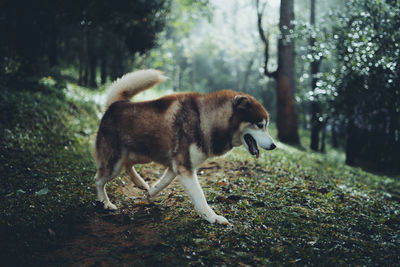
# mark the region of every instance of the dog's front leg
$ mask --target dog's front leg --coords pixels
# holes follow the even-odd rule
[[[148,190],[148,199],[150,199],[155,196],[162,190],[170,184],[176,176],[175,172],[174,172],[169,168],[167,168],[161,178],[153,185]]]
[[[186,171],[181,173],[178,178],[193,203],[194,207],[200,216],[205,219],[211,223],[218,223],[220,224],[231,225],[225,217],[217,215],[211,208],[208,204],[205,197],[202,189],[200,185],[195,171],[190,172]]]

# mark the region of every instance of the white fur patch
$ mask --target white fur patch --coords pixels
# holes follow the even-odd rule
[[[207,157],[206,156],[197,145],[193,144],[191,144],[189,148],[189,152],[192,168],[196,168],[202,163],[206,160]]]
[[[107,90],[107,94],[105,106],[107,108],[113,103],[117,101],[124,100],[128,100],[139,92],[149,88],[161,82],[165,81],[166,77],[160,71],[152,69],[142,70],[126,74],[112,83],[112,84]]]

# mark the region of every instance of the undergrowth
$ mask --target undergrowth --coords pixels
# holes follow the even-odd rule
[[[135,259],[137,264],[154,265],[292,265],[396,265],[400,260],[400,186],[398,181],[392,178],[370,174],[360,169],[345,166],[341,156],[324,155],[279,144],[277,149],[271,152],[264,151],[257,161],[243,149],[236,149],[223,158],[216,160],[212,168],[199,169],[199,174],[207,199],[216,212],[226,217],[234,226],[230,227],[209,224],[197,216],[186,196],[180,191],[173,191],[167,196],[162,194],[154,205],[148,205],[144,208],[159,218],[154,223],[161,240],[156,246],[120,248],[116,251],[104,251],[104,256],[117,257],[118,252],[133,254],[143,250],[151,251],[152,257]],[[77,223],[85,220],[84,216],[95,212],[93,177],[95,171],[91,153],[91,142],[98,124],[99,111],[91,100],[95,96],[74,86],[59,84],[49,77],[41,81],[43,89],[34,92],[26,90],[13,91],[3,87],[0,97],[0,213],[1,257],[17,257],[24,252],[37,251],[68,237]],[[121,179],[116,179],[110,188],[112,199],[123,206],[136,205],[115,192],[119,190]]]
[[[199,220],[193,212],[189,214],[190,204],[177,204],[181,208],[165,207],[167,222],[163,234],[165,250],[164,260],[197,265],[286,265],[290,264],[331,266],[332,265],[396,265],[400,259],[400,227],[399,182],[387,177],[376,176],[355,168],[347,167],[342,163],[319,154],[304,152],[281,144],[278,150],[263,153],[259,160],[255,160],[243,149],[236,149],[226,157],[231,163],[230,168],[199,175],[206,178],[211,176],[204,187],[207,198],[217,211],[227,217],[234,227],[218,227]],[[177,256],[171,256],[171,251],[175,252]]]
[[[2,88],[0,96],[0,169],[1,182],[0,189],[0,216],[1,253],[6,257],[14,257],[22,252],[40,248],[68,235],[72,223],[80,219],[85,212],[92,204],[94,198],[93,183],[94,170],[89,142],[93,136],[98,119],[96,114],[97,110],[93,103],[65,96],[65,84],[59,83],[49,77],[42,80],[41,90],[31,90]]]

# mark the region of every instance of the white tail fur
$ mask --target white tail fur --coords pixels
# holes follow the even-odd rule
[[[115,102],[122,100],[128,100],[140,92],[150,88],[161,82],[165,81],[166,77],[160,71],[152,69],[148,69],[146,70],[141,70],[134,72],[129,73],[114,81],[107,91],[106,103],[105,105],[106,109]]]

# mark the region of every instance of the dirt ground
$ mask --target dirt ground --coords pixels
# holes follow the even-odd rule
[[[151,258],[156,258],[160,249],[164,249],[165,245],[160,237],[160,226],[168,222],[160,222],[162,206],[172,206],[178,201],[182,201],[183,191],[176,180],[157,197],[154,203],[149,203],[144,197],[143,191],[135,187],[125,174],[117,184],[118,196],[108,195],[120,209],[114,212],[103,211],[99,202],[98,211],[94,212],[91,218],[79,225],[75,234],[60,247],[51,251],[35,254],[33,258],[42,265],[51,266],[116,266],[137,265],[151,262]],[[198,171],[201,176],[200,181],[203,186],[208,180],[219,176],[220,172],[232,170],[231,162],[221,158],[216,160],[205,163]],[[163,166],[152,164],[143,167],[140,171],[141,175],[147,178],[149,184],[153,184],[163,171]],[[189,212],[188,216],[198,216],[193,212]],[[195,218],[201,221],[200,217]]]

